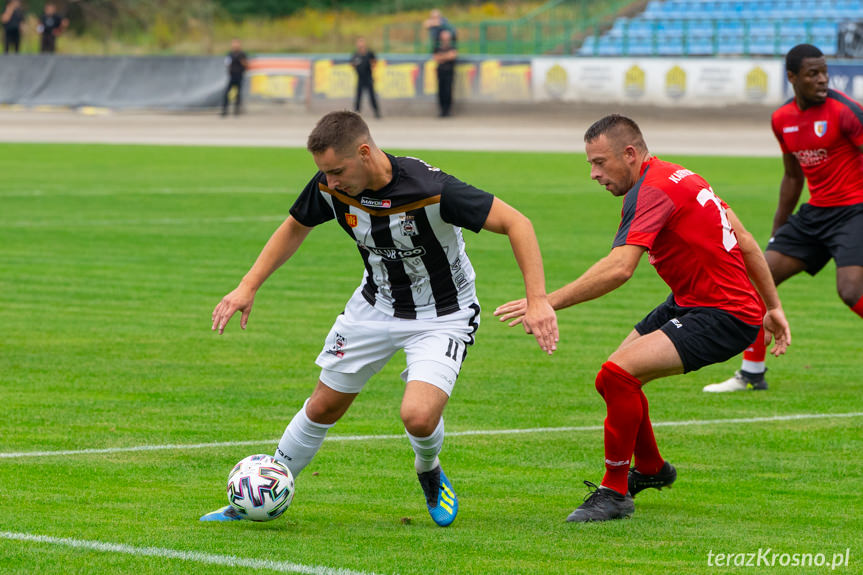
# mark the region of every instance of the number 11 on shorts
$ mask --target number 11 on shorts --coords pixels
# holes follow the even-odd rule
[[[454,360],[454,361],[458,361],[458,356],[459,342],[449,337],[449,343],[446,351],[445,356]]]

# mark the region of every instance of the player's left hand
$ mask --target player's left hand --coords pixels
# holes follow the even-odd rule
[[[555,312],[553,308],[548,302],[546,298],[539,299],[533,298],[527,302],[527,308],[525,313],[521,320],[526,333],[533,334],[537,342],[543,351],[550,355],[556,350],[556,344],[559,340],[559,335]]]
[[[774,346],[770,351],[771,354],[777,357],[785,353],[787,348],[791,343],[791,337],[790,328],[782,308],[778,307],[767,311],[763,322],[765,337],[765,346],[769,345],[772,339],[775,341]]]

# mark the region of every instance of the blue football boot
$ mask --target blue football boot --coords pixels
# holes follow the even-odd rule
[[[229,505],[201,516],[199,521],[237,521],[243,519],[233,506]]]
[[[426,498],[428,510],[433,521],[440,526],[449,526],[454,520],[458,512],[458,500],[452,486],[439,465],[432,471],[417,474]]]

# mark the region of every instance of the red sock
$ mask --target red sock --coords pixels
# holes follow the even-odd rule
[[[606,472],[601,484],[622,494],[628,491],[628,473],[637,438],[643,417],[642,401],[639,396],[641,392],[641,382],[630,374],[612,362],[605,362],[597,376],[596,387],[605,400],[607,407],[607,415],[604,425],[604,437]]]
[[[764,328],[762,326],[754,342],[748,347],[746,349],[743,354],[743,359],[748,361],[757,362],[764,362],[766,355],[766,347],[764,343]]]
[[[859,316],[863,319],[863,297],[861,297],[857,302],[851,309],[853,311]]]
[[[635,464],[640,473],[647,475],[653,475],[659,472],[664,463],[664,459],[660,455],[653,431],[651,422],[649,416],[648,401],[642,390],[640,390],[640,396],[643,414],[641,424],[639,428],[634,450],[635,456]]]

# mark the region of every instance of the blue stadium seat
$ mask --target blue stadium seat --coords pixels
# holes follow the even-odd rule
[[[667,37],[659,39],[657,44],[656,51],[657,55],[663,55],[667,56],[672,55],[684,55],[684,41],[683,36],[676,36],[674,37]]]
[[[588,36],[584,41],[579,49],[578,49],[577,53],[582,56],[589,56],[596,55],[596,51],[598,43],[596,36]]]
[[[629,21],[624,33],[629,38],[651,38],[654,32],[654,22],[636,19],[634,19]]]
[[[623,54],[623,44],[622,39],[601,37],[596,49],[596,54],[602,56],[619,56]]]
[[[606,55],[630,54],[635,55],[674,55],[683,54],[701,56],[716,54],[731,55],[744,54],[780,56],[796,44],[808,41],[819,46],[826,55],[835,55],[836,51],[838,22],[847,19],[863,19],[863,0],[649,0],[643,13],[631,19],[619,18],[596,46],[596,52]],[[578,53],[593,53],[593,44],[586,40]]]
[[[831,34],[814,35],[811,42],[818,47],[827,56],[834,56],[837,52],[838,36],[835,32]]]
[[[656,34],[659,39],[683,39],[685,24],[683,20],[665,20],[663,21],[657,21],[655,26]]]
[[[812,34],[818,36],[828,34],[836,34],[838,29],[838,24],[836,21],[820,20],[819,21],[815,21],[810,24],[810,30]]]
[[[717,54],[729,55],[744,54],[744,45],[742,36],[740,37],[720,37],[717,44]]]
[[[624,52],[626,55],[641,56],[647,56],[654,55],[655,53],[652,40],[649,38],[637,38],[633,39],[630,39],[629,43],[625,45]]]

